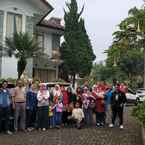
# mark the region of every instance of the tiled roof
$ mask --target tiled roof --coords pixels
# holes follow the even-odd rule
[[[51,18],[48,20],[44,20],[40,23],[37,25],[47,27],[49,28],[56,29],[64,31],[64,26],[61,25],[61,19],[52,17],[53,18]]]

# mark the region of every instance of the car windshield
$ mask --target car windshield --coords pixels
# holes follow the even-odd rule
[[[129,88],[128,89],[128,93],[135,94],[136,94],[134,91]]]

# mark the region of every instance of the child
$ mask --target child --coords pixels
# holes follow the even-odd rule
[[[60,98],[57,102],[56,100],[55,109],[55,117],[54,115],[55,119],[55,123],[56,127],[58,127],[59,128],[62,122],[62,114],[63,108],[63,104],[61,99]]]
[[[49,118],[49,122],[50,128],[53,128],[55,126],[54,117],[54,105],[51,101],[50,103],[49,108],[49,113],[48,114]]]
[[[84,114],[82,108],[81,110],[80,105],[78,101],[75,105],[75,107],[72,112],[72,115],[68,118],[71,120],[73,120],[76,125],[77,128],[80,129],[81,129],[82,125],[82,122],[84,118]]]

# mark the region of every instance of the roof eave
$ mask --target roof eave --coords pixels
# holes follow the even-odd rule
[[[59,30],[64,31],[64,28],[59,28],[51,26],[47,26],[43,24],[38,24],[37,26],[48,28],[54,29],[55,30]]]

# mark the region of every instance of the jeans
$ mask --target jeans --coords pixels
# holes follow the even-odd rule
[[[61,125],[62,121],[62,112],[55,112],[55,117],[54,115],[55,121],[55,125]]]
[[[48,128],[48,106],[40,106],[42,107],[38,107],[37,118],[37,127],[43,129],[44,128]]]
[[[93,112],[91,108],[87,108],[89,109],[83,109],[85,118],[84,119],[86,125],[92,125],[93,121]]]
[[[25,128],[26,113],[26,103],[16,103],[15,106],[16,104],[15,111],[15,130],[17,130],[19,126],[18,121],[19,123],[19,116],[20,118],[20,129],[24,130]]]
[[[9,130],[9,123],[10,111],[10,107],[6,107],[4,108],[0,107],[0,131],[1,131],[3,127],[2,126],[4,120],[4,130],[7,131]]]
[[[54,127],[55,125],[55,120],[54,116],[50,116],[52,117],[49,117],[49,122],[50,126]]]

